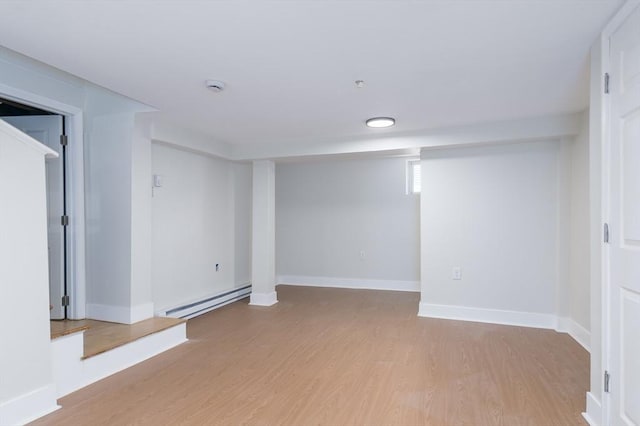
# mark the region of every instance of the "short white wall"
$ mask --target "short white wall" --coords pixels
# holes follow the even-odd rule
[[[151,150],[153,174],[162,176],[162,187],[154,188],[152,200],[152,248],[151,273],[154,303],[156,311],[194,301],[235,287],[235,254],[236,216],[235,177],[239,174],[242,178],[239,183],[239,188],[246,191],[247,170],[236,169],[235,163],[208,155],[185,150],[162,143],[153,142]],[[248,228],[249,212],[242,212],[241,216],[246,222],[242,229]],[[247,203],[241,197],[247,194],[242,194],[238,201]],[[219,264],[219,272],[215,270],[215,264]],[[246,274],[242,279],[246,281]]]
[[[3,225],[0,235],[0,289],[7,299],[0,310],[0,331],[0,425],[24,423],[57,408],[52,375],[49,316],[46,192],[45,181],[45,153],[56,154],[52,151],[0,120],[0,192],[3,205],[0,209],[0,221]]]
[[[313,277],[313,282],[302,282],[298,284],[336,285],[336,279],[343,279],[345,287],[352,286],[375,288],[382,286],[394,287],[394,283],[401,282],[406,289],[407,282],[419,282],[419,196],[406,194],[406,158],[376,158],[352,160],[331,160],[276,164],[276,255],[277,275],[287,277],[287,282],[296,277]]]
[[[557,165],[558,143],[552,141],[493,147],[423,151],[422,170],[421,218],[422,250],[421,256],[422,274],[421,313],[427,316],[446,316],[447,307],[454,315],[460,307],[486,311],[499,322],[502,317],[508,322],[509,312],[535,314],[526,320],[533,325],[549,327],[556,313],[556,258],[558,201],[557,196]],[[452,267],[461,267],[462,280],[452,280]]]

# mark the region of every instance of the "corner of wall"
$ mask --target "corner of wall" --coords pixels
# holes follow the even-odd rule
[[[131,324],[154,317],[154,304],[150,302],[145,303],[128,307],[99,304],[87,304],[86,308],[87,318],[102,321],[112,322],[124,324]]]
[[[591,392],[587,392],[586,407],[586,411],[582,413],[583,418],[585,419],[590,426],[599,426],[604,424],[603,419],[603,413],[601,401],[593,394]]]

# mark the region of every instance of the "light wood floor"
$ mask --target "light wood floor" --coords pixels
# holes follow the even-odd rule
[[[51,321],[51,338],[53,339],[76,332],[84,330],[84,359],[94,356],[152,334],[166,329],[186,321],[181,319],[159,317],[155,317],[131,325],[92,320],[73,320]]]
[[[419,295],[409,293],[278,286],[279,304],[266,308],[248,306],[246,299],[189,321],[187,343],[59,400],[63,408],[35,423],[41,425],[392,425],[586,425],[581,417],[588,385],[589,354],[567,335],[545,330],[422,318],[416,316]]]

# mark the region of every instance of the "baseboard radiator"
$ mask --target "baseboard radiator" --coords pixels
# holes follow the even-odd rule
[[[251,283],[244,286],[225,291],[218,294],[206,297],[201,300],[175,307],[159,312],[157,315],[175,318],[189,319],[203,314],[249,296],[252,288]]]

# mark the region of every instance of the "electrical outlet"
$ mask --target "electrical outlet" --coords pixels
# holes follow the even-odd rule
[[[457,266],[452,268],[452,279],[455,280],[461,280],[462,278],[462,276],[461,267]]]
[[[361,260],[364,260],[366,256],[366,254],[364,250],[362,250],[359,252],[359,256]]]

